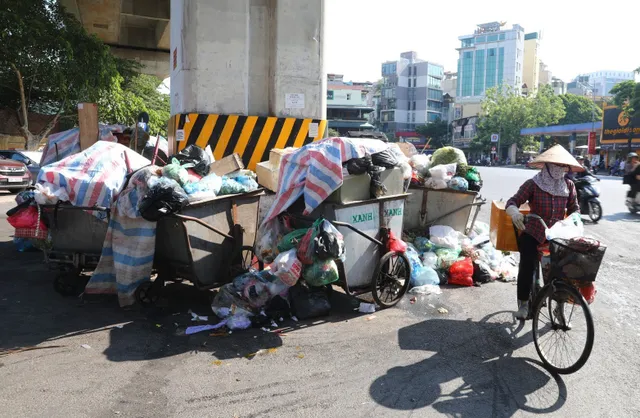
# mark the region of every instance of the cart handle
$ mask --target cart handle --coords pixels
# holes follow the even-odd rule
[[[226,238],[233,240],[235,240],[236,239],[232,236],[223,232],[203,221],[197,218],[184,215],[176,214],[171,215],[176,218],[180,219],[184,221],[191,221],[197,223],[202,226]]]
[[[385,245],[382,242],[376,239],[371,237],[350,224],[345,222],[337,221],[327,221],[336,226],[345,227],[349,229],[372,242],[373,242],[382,247]],[[287,213],[291,217],[311,222],[315,221],[315,219],[302,215]]]

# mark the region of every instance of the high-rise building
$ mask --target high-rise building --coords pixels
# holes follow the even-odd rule
[[[552,73],[551,72],[548,68],[548,66],[541,61],[540,60],[539,69],[539,85],[544,85],[551,84],[553,79]]]
[[[457,48],[459,52],[458,69],[457,102],[478,101],[483,97],[487,89],[496,86],[503,85],[510,86],[519,91],[523,83],[524,49],[525,36],[523,27],[516,24],[510,29],[503,29],[505,22],[492,22],[478,25],[473,34],[460,36],[461,46]]]
[[[386,132],[413,132],[417,126],[432,122],[442,118],[443,99],[442,84],[444,69],[442,65],[419,59],[416,52],[410,51],[401,54],[400,59],[396,61],[388,61],[382,64],[382,90],[380,108],[380,122],[382,130]]]
[[[583,74],[579,75],[574,81],[578,81],[589,85],[593,91],[593,94],[600,97],[611,96],[610,91],[615,85],[621,82],[635,79],[635,72],[621,71],[604,70],[591,73]]]
[[[524,50],[523,73],[523,85],[526,85],[529,93],[534,93],[538,90],[539,84],[540,61],[539,57],[540,39],[541,39],[540,32],[535,32],[533,33],[525,34],[524,39]]]

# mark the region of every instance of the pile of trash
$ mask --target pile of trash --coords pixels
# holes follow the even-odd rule
[[[411,168],[411,185],[422,186],[433,189],[450,189],[460,191],[480,191],[483,184],[480,174],[476,167],[469,166],[463,152],[459,149],[452,147],[444,147],[435,151],[433,155],[417,154],[413,155],[408,159],[408,163]]]
[[[466,235],[448,226],[441,225],[431,226],[426,234],[417,234],[405,231],[403,238],[408,244],[406,254],[412,264],[411,285],[410,293],[419,294],[439,293],[437,286],[445,284],[463,286],[472,286],[490,282],[499,279],[505,281],[512,281],[516,278],[518,269],[516,260],[510,255],[506,255],[494,248],[490,241],[488,225],[482,222],[476,222],[471,232]]]
[[[326,287],[339,280],[338,266],[335,261],[344,257],[344,238],[331,222],[321,218],[315,221],[310,228],[293,229],[283,225],[290,225],[291,221],[284,217],[282,225],[282,232],[287,232],[276,242],[271,243],[274,247],[270,252],[276,255],[271,264],[262,271],[250,271],[235,278],[232,283],[227,284],[222,287],[212,302],[212,311],[224,321],[229,329],[244,329],[253,325],[262,328],[265,324],[277,327],[276,320],[285,316],[304,319],[322,316],[329,314],[331,307]]]

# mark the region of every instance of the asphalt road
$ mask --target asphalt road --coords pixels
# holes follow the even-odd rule
[[[11,206],[11,196],[0,197],[0,350],[31,346],[41,349],[18,352],[0,352],[0,417],[286,417],[416,416],[501,417],[547,414],[554,416],[640,417],[640,401],[637,396],[637,379],[640,374],[638,311],[639,290],[635,280],[639,258],[635,239],[640,233],[640,219],[627,214],[623,201],[626,188],[618,178],[602,180],[604,218],[598,225],[586,225],[588,233],[610,245],[598,278],[598,296],[592,307],[596,325],[595,348],[587,365],[575,375],[557,377],[542,369],[531,340],[530,323],[520,330],[510,316],[515,304],[515,284],[496,282],[477,288],[443,288],[443,294],[419,297],[413,305],[407,297],[395,308],[369,315],[353,312],[354,300],[338,295],[332,316],[313,322],[282,322],[292,329],[283,336],[252,329],[224,337],[201,334],[185,337],[179,334],[189,322],[188,308],[208,314],[202,296],[180,287],[166,311],[121,310],[114,299],[87,301],[60,297],[52,288],[53,273],[46,270],[40,253],[17,253],[13,248],[4,214]],[[533,171],[503,168],[483,168],[484,196],[490,200],[510,197]],[[480,213],[480,220],[489,221],[489,205]]]

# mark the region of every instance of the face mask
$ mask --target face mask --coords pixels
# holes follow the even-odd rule
[[[546,166],[549,174],[553,179],[557,180],[562,178],[565,174],[565,168],[561,166],[551,164]]]

